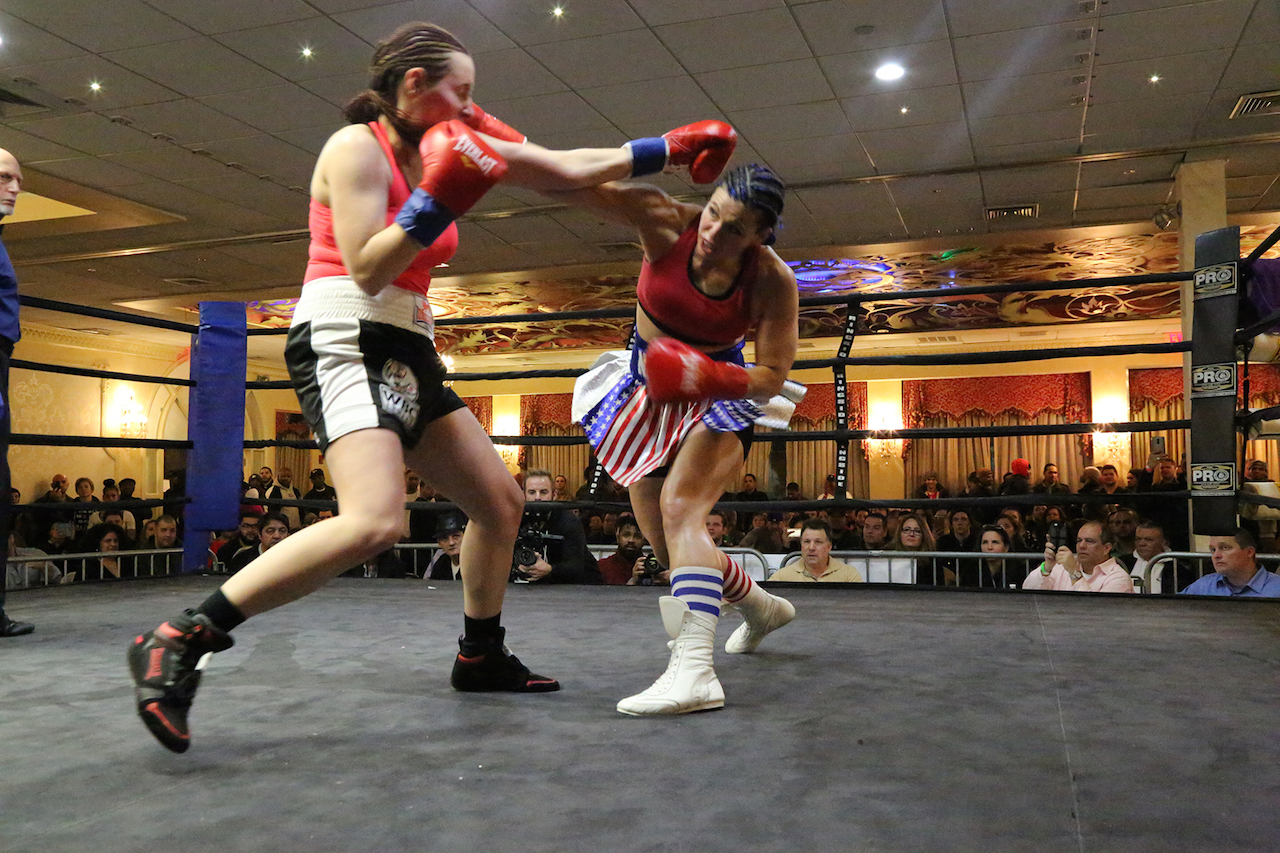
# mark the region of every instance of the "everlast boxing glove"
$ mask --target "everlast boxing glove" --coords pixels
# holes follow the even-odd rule
[[[691,178],[697,183],[709,183],[715,181],[726,166],[736,147],[737,135],[733,128],[724,122],[709,120],[698,122],[670,131],[662,136],[638,139],[627,143],[633,158],[632,177],[655,173],[670,167],[688,167]]]
[[[472,115],[463,119],[464,123],[473,129],[490,136],[515,143],[522,144],[527,141],[527,137],[523,134],[486,112],[476,104],[472,103]]]
[[[395,220],[412,238],[427,247],[438,238],[454,219],[468,211],[484,194],[507,173],[507,165],[504,159],[478,137],[476,133],[459,120],[436,124],[422,137],[419,147],[423,163],[423,176],[419,185],[396,216]]]
[[[647,348],[644,361],[648,394],[653,401],[660,404],[743,398],[747,396],[749,379],[747,370],[740,365],[714,361],[703,353],[675,339],[665,337],[654,340]]]

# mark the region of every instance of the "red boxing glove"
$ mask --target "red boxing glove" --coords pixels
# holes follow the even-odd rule
[[[455,120],[434,125],[423,137],[419,146],[423,164],[423,177],[418,187],[450,210],[456,218],[470,209],[490,188],[504,177],[508,168],[505,160],[462,122]]]
[[[527,141],[527,137],[486,112],[476,104],[472,103],[472,114],[468,117],[463,118],[464,123],[473,129],[490,136],[515,143],[522,144]]]
[[[691,178],[696,183],[711,183],[717,179],[729,161],[736,147],[737,135],[732,126],[720,121],[706,120],[675,129],[663,135],[667,143],[667,166],[688,166]]]
[[[747,370],[739,365],[714,361],[703,353],[675,339],[664,337],[649,343],[644,362],[649,397],[658,404],[746,398],[748,390],[749,379]]]

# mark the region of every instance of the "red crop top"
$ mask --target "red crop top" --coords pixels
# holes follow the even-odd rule
[[[699,290],[692,282],[689,267],[697,237],[697,219],[687,227],[671,250],[655,262],[645,259],[638,281],[637,294],[641,308],[662,331],[687,343],[724,347],[731,346],[744,338],[751,325],[749,310],[749,291],[756,278],[759,250],[754,247],[745,255],[739,274],[727,293],[720,297],[712,297]]]
[[[309,208],[309,225],[311,237],[308,263],[303,283],[322,277],[348,275],[333,234],[332,210],[312,197]],[[406,270],[393,281],[392,285],[425,295],[429,287],[433,268],[454,256],[458,246],[458,235],[456,225],[451,223],[438,239],[418,254]],[[387,225],[391,225],[399,211],[411,194],[411,189],[399,167],[386,134],[378,122],[369,123],[393,171],[393,180],[388,192]]]

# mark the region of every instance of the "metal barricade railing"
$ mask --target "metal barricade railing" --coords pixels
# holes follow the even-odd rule
[[[7,589],[26,589],[33,586],[84,582],[89,579],[85,575],[97,569],[94,581],[114,579],[97,560],[103,557],[113,557],[121,561],[121,578],[128,578],[166,576],[180,573],[182,548],[158,549],[12,556],[8,557],[5,581]],[[9,584],[10,575],[15,577],[16,583]],[[36,563],[35,571],[31,568]]]
[[[1030,566],[1044,562],[1044,553],[1020,552],[1006,552],[993,554],[977,551],[966,552],[950,551],[914,551],[910,552],[881,550],[866,551],[832,551],[829,556],[860,569],[865,581],[873,583],[927,584],[936,585],[928,581],[918,580],[919,575],[917,563],[921,560],[929,560],[958,564],[961,560],[985,563],[988,559],[1002,561],[1001,574],[1001,587],[1009,587],[1007,561],[1024,561]],[[779,569],[799,560],[802,555],[797,551],[788,554],[779,565]]]
[[[1173,563],[1172,569],[1176,580],[1177,560],[1195,560],[1197,579],[1213,572],[1211,564],[1212,555],[1207,552],[1166,551],[1154,556],[1145,569],[1141,582],[1144,593],[1153,593],[1152,577],[1154,569],[1161,563]],[[1280,554],[1268,554],[1256,553],[1256,559],[1260,562],[1266,561],[1280,562]],[[1210,564],[1206,572],[1206,561]]]

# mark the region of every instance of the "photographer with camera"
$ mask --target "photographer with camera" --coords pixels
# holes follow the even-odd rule
[[[1096,521],[1087,521],[1080,526],[1076,538],[1076,549],[1074,554],[1065,542],[1056,548],[1052,533],[1045,547],[1045,561],[1038,570],[1031,570],[1023,584],[1023,590],[1044,590],[1134,593],[1134,586],[1127,570],[1118,564],[1112,554],[1116,539],[1110,528]]]
[[[618,548],[616,553],[599,561],[598,566],[603,583],[613,585],[669,585],[669,570],[659,564],[655,556],[644,554],[645,539],[634,516],[624,513],[618,518],[615,535]]]
[[[552,507],[553,477],[547,470],[531,469],[525,477],[525,495],[528,502],[549,504],[546,508],[526,507],[515,547],[512,573],[513,579],[544,583],[600,583],[600,577],[596,561],[587,548],[585,534],[579,520],[571,511]]]

